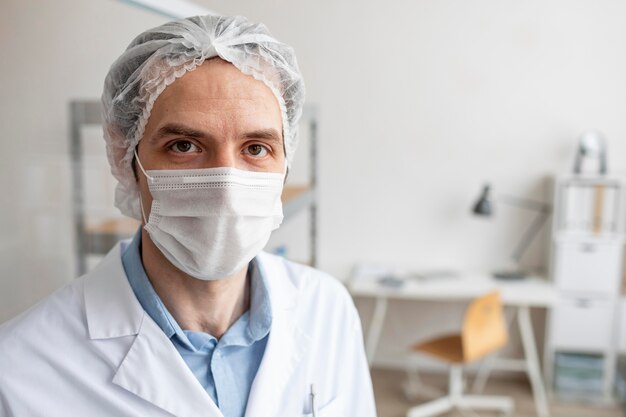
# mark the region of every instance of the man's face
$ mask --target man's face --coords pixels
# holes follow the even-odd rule
[[[145,170],[170,169],[195,169],[219,167],[234,167],[242,170],[283,173],[286,163],[283,144],[281,111],[276,97],[264,83],[242,73],[231,64],[219,59],[212,59],[178,79],[164,90],[155,102],[137,151],[140,160]],[[142,201],[146,216],[148,216],[152,201],[145,176],[138,171],[138,178]]]

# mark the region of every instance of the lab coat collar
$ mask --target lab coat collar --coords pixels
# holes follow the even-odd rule
[[[118,243],[95,268],[92,272],[87,275],[84,286],[85,308],[90,339],[103,339],[134,335],[138,334],[144,315],[144,311],[133,293],[123,268],[121,258],[121,243]]]
[[[112,382],[175,416],[182,417],[195,417],[199,416],[218,417],[224,417],[217,406],[195,377],[169,339],[158,325],[146,315],[139,332],[126,356],[114,376]]]
[[[309,345],[310,337],[297,326],[295,310],[298,302],[298,289],[292,279],[296,278],[286,269],[286,265],[281,259],[264,253],[257,256],[260,273],[264,275],[269,289],[272,311],[272,325],[264,355],[252,385],[248,401],[245,417],[252,417],[274,415],[278,415],[277,408],[297,410],[301,407],[301,398],[297,395],[285,396],[285,392],[293,392],[293,387],[288,386],[291,382],[290,378],[303,358]],[[297,279],[304,278],[298,275]]]
[[[220,411],[190,370],[169,339],[152,319],[146,314],[136,298],[129,284],[122,265],[120,244],[118,243],[98,266],[86,277],[84,290],[85,308],[90,339],[115,339],[120,337],[136,335],[129,349],[121,363],[112,363],[114,370],[112,382],[175,416],[184,417],[206,416],[211,417],[224,417]]]

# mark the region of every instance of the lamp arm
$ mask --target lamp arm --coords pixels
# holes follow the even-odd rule
[[[549,216],[549,211],[543,211],[538,213],[533,221],[519,242],[512,255],[513,259],[518,265],[520,261],[526,250],[532,242],[542,227]]]
[[[549,214],[551,210],[551,206],[549,204],[539,201],[528,199],[521,198],[507,195],[497,195],[496,201],[507,205],[525,209],[539,212],[545,215]]]

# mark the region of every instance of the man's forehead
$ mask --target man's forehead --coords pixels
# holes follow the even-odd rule
[[[176,95],[181,95],[191,98],[230,98],[243,100],[248,99],[252,100],[269,99],[277,100],[272,91],[265,83],[245,74],[232,64],[220,59],[212,59],[205,62],[194,70],[187,73],[175,81],[165,89],[161,95],[165,98]]]

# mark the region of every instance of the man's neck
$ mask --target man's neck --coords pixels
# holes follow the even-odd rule
[[[202,331],[220,339],[232,324],[250,308],[250,284],[246,267],[232,276],[212,281],[206,281],[194,278],[181,271],[169,262],[154,244],[146,231],[142,229],[142,243],[141,248],[142,262],[147,275],[155,290],[168,310],[183,330]]]

